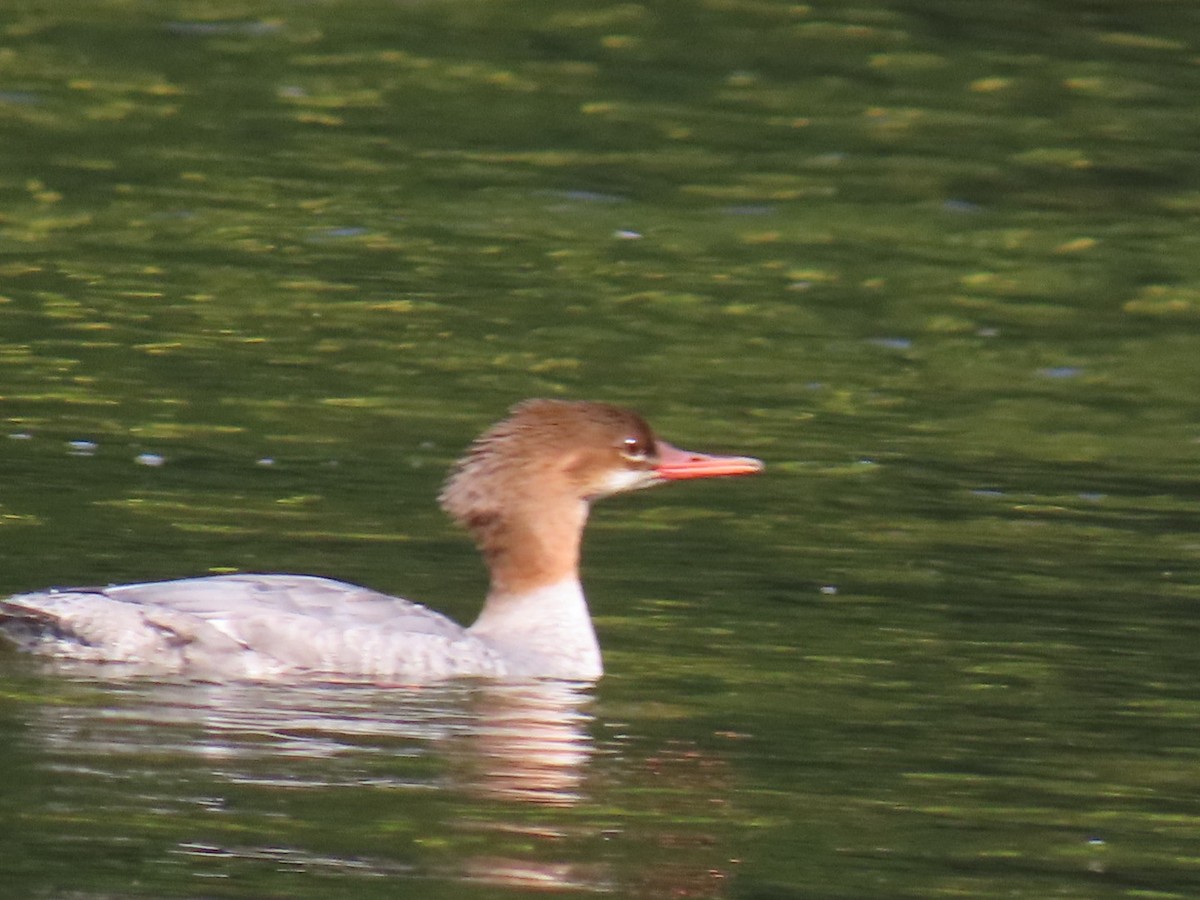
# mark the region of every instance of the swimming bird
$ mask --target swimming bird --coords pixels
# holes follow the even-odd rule
[[[484,609],[468,628],[420,604],[326,577],[286,574],[230,574],[94,588],[53,589],[17,595],[0,602],[0,631],[26,650],[58,658],[119,664],[138,672],[171,673],[205,680],[266,679],[300,676],[415,683],[451,677],[597,679],[603,670],[600,651],[579,578],[580,545],[591,502],[609,495],[678,480],[753,474],[764,468],[759,459],[685,452],[658,438],[640,415],[608,403],[537,399],[523,402],[476,440],[453,469],[439,497],[442,508],[471,534],[491,573]]]

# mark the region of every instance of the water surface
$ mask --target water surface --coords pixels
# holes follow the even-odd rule
[[[694,4],[182,2],[158,6],[87,0],[59,10],[15,0],[0,15],[0,241],[1,592],[242,570],[313,572],[395,591],[469,621],[485,588],[481,566],[432,502],[446,469],[472,436],[524,396],[589,397],[633,405],[679,445],[762,456],[769,470],[757,479],[684,485],[604,503],[593,514],[583,572],[610,674],[592,686],[205,685],[126,680],[0,654],[2,879],[23,897],[510,896],[605,893],[639,897],[1194,897],[1200,889],[1197,453],[1200,446],[1200,177],[1194,165],[1200,14],[1186,4],[912,2],[852,6],[724,0]]]

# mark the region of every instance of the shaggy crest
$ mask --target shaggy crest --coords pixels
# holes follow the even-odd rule
[[[520,504],[512,492],[521,490],[527,481],[519,478],[505,479],[502,474],[529,466],[530,458],[541,461],[558,460],[560,471],[570,477],[572,468],[571,449],[587,445],[588,431],[604,436],[616,429],[650,458],[654,455],[655,441],[649,425],[637,414],[609,404],[532,398],[512,407],[508,417],[494,425],[478,438],[454,467],[439,496],[439,504],[452,519],[472,530],[487,524],[500,515],[501,510]],[[615,445],[613,451],[621,450],[621,445]]]

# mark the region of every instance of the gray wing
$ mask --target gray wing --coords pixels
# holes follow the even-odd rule
[[[23,648],[44,654],[96,661],[132,663],[139,666],[213,677],[265,677],[305,671],[381,677],[439,677],[462,674],[501,674],[495,654],[458,624],[418,604],[354,585],[311,576],[241,574],[99,588],[48,591],[15,596],[0,604],[0,624]]]

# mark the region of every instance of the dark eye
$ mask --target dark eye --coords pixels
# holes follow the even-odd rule
[[[627,460],[639,462],[645,461],[650,454],[650,448],[645,440],[641,438],[633,436],[627,436],[622,443],[622,454]]]

